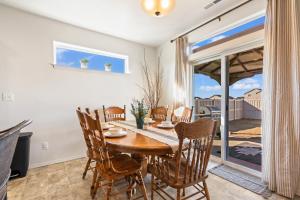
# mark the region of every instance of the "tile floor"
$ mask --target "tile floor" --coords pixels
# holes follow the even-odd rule
[[[78,159],[66,162],[60,163],[38,168],[30,169],[27,176],[21,179],[16,179],[9,182],[8,189],[8,200],[91,200],[89,193],[92,174],[90,171],[85,180],[81,178],[86,159]],[[209,173],[209,177],[207,181],[212,200],[263,200],[264,198],[216,176]],[[150,193],[150,178],[146,176],[145,181],[148,193]],[[119,195],[111,198],[111,199],[116,200],[126,199],[126,195]],[[269,200],[283,200],[285,199],[274,194]],[[96,199],[104,199],[102,190],[98,190],[97,197]],[[126,183],[121,182],[114,188],[117,189]],[[211,163],[210,168],[216,164]],[[157,195],[154,199],[160,199]]]

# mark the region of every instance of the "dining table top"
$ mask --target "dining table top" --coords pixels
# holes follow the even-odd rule
[[[137,153],[147,155],[162,155],[172,153],[172,148],[167,144],[147,136],[139,133],[135,131],[131,130],[125,128],[127,132],[126,136],[121,137],[111,138],[107,137],[106,139],[106,143],[108,147],[112,150],[119,151],[125,153]],[[170,132],[170,134],[175,132],[174,128],[170,129],[164,130]],[[159,123],[155,123],[149,126],[155,127]],[[144,132],[147,132],[147,129],[143,129]],[[118,125],[113,124],[116,126]]]

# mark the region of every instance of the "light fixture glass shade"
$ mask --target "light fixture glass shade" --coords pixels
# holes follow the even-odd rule
[[[149,14],[153,16],[160,17],[165,16],[171,12],[174,9],[175,5],[175,0],[141,0],[141,3],[144,10]]]

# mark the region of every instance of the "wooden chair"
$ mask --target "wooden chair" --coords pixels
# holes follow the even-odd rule
[[[199,199],[205,198],[209,200],[210,198],[206,182],[207,175],[206,170],[210,156],[214,137],[216,129],[216,121],[209,119],[201,119],[192,123],[179,122],[175,127],[179,140],[179,147],[177,152],[173,155],[169,155],[152,157],[149,166],[149,170],[152,174],[151,187],[151,199],[153,199],[153,193],[155,192],[165,199],[162,194],[163,192],[168,198],[174,199],[171,195],[166,192],[162,186],[162,183],[177,189],[177,200],[190,198]],[[192,186],[198,190],[192,194],[185,196],[185,188],[189,187]],[[196,198],[195,195],[197,195],[201,193],[201,197]],[[181,195],[181,191],[183,191],[182,197]]]
[[[151,118],[155,121],[165,121],[167,117],[168,112],[168,108],[164,107],[159,107],[151,109]]]
[[[83,112],[82,112],[80,107],[78,107],[76,111],[77,115],[79,119],[80,124],[83,134],[84,138],[87,148],[87,155],[88,159],[82,176],[83,180],[85,178],[88,170],[92,170],[93,172],[94,167],[91,166],[91,163],[95,161],[95,160],[93,156],[93,152],[92,145],[90,140],[89,133],[86,126],[87,126]],[[87,108],[88,112],[90,111]]]
[[[106,199],[109,200],[111,193],[113,184],[115,180],[119,180],[125,177],[130,183],[127,189],[126,189],[129,200],[132,194],[133,188],[137,182],[140,187],[141,191],[143,195],[144,199],[148,199],[143,179],[141,172],[141,164],[134,160],[129,155],[125,154],[109,155],[108,149],[106,145],[105,140],[101,127],[98,111],[96,109],[95,114],[95,118],[91,115],[87,113],[84,113],[85,118],[88,126],[86,127],[92,142],[93,149],[96,161],[96,172],[93,178],[94,186],[94,190],[92,193],[92,197],[94,198],[99,187],[106,186]],[[102,183],[106,180],[106,184]]]
[[[107,108],[106,109],[104,105],[103,106],[103,110],[105,122],[114,121],[125,121],[126,119],[126,105],[124,105],[124,108],[116,107],[117,106],[112,106]]]
[[[186,107],[180,107],[175,110],[174,111],[172,115],[172,122],[175,124],[181,122],[191,122],[193,111],[193,105],[192,108]],[[176,110],[177,110],[181,111],[180,115],[176,115]]]

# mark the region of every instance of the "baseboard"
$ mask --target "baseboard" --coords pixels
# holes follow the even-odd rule
[[[33,163],[29,165],[29,167],[30,169],[35,168],[36,168],[49,165],[63,162],[72,160],[82,158],[87,156],[84,154],[82,155],[71,156],[69,157],[63,158],[49,161],[38,163]]]

